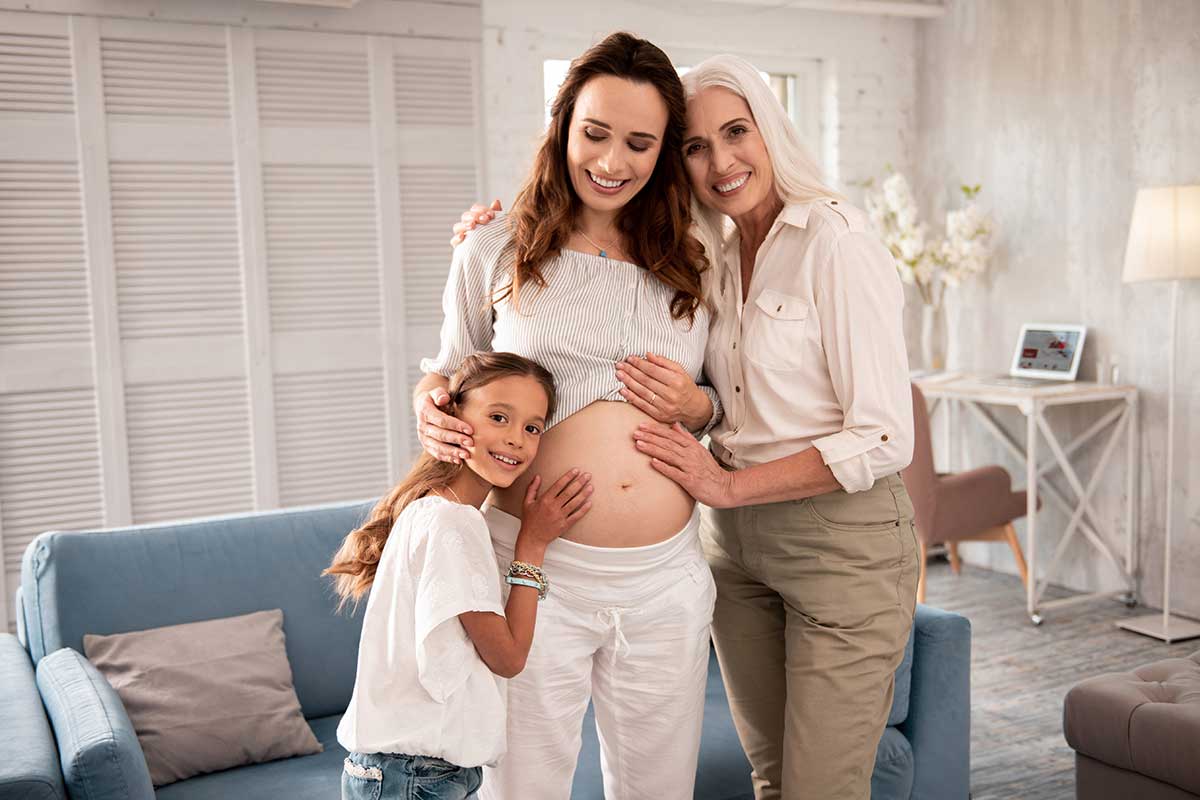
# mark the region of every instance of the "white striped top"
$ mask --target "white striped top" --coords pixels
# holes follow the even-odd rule
[[[517,310],[508,298],[493,305],[492,298],[510,282],[512,254],[504,251],[510,237],[507,221],[503,217],[472,232],[455,251],[443,298],[444,321],[441,331],[440,350],[436,358],[421,360],[422,372],[451,376],[469,354],[480,351],[512,352],[540,363],[554,375],[559,403],[547,429],[597,400],[622,401],[615,364],[629,355],[644,357],[648,351],[676,361],[700,384],[710,319],[707,308],[697,308],[694,321],[672,319],[670,305],[675,290],[662,284],[650,272],[632,263],[568,250],[548,259],[540,268],[547,285],[541,288],[530,282],[522,287]],[[713,388],[702,385],[715,410],[702,435],[721,417],[721,405]]]

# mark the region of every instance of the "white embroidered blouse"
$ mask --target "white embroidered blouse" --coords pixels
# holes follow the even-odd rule
[[[355,684],[350,704],[337,729],[337,739],[346,750],[365,753],[399,753],[437,757],[466,768],[497,763],[506,750],[507,682],[490,671],[477,653],[457,615],[478,610],[504,616],[498,565],[487,526],[479,509],[431,495],[409,504],[396,521],[381,556],[365,610]]]

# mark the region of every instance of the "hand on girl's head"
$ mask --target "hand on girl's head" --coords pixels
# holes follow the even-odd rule
[[[470,457],[467,449],[474,444],[470,437],[474,432],[469,424],[438,409],[448,405],[451,397],[444,389],[434,388],[424,399],[419,410],[418,425],[418,438],[424,450],[438,460],[450,462],[460,462]]]

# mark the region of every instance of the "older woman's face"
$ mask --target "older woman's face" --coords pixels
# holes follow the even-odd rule
[[[735,218],[748,213],[762,204],[773,202],[775,195],[773,170],[766,147],[747,103],[741,96],[725,88],[711,87],[702,90],[688,101],[687,126],[683,143],[685,162],[692,187],[699,201],[708,207]]]

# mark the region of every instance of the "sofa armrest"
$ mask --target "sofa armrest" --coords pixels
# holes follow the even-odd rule
[[[119,697],[100,672],[75,650],[64,648],[43,658],[36,668],[36,680],[57,740],[63,779],[71,797],[92,800],[154,800],[155,795],[144,756],[131,723]]]
[[[0,633],[0,729],[5,733],[0,739],[0,800],[64,800],[65,792],[52,730],[39,696],[32,664],[28,654],[15,637],[7,633]]]
[[[913,800],[967,800],[969,795],[971,630],[969,621],[963,616],[927,606],[918,606],[914,618],[915,635],[908,719],[898,727],[911,744],[914,756]]]

